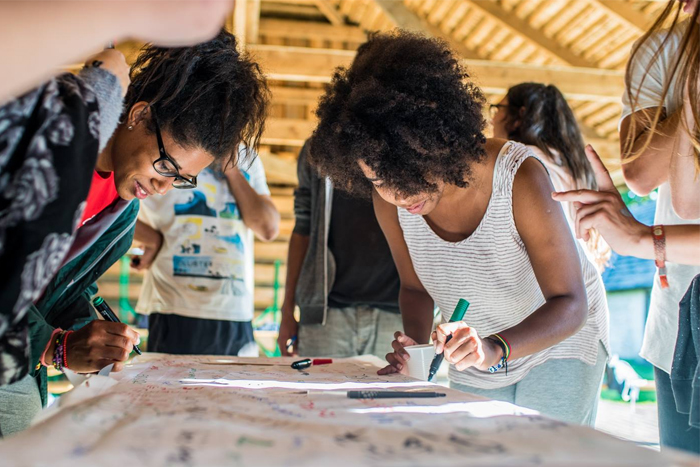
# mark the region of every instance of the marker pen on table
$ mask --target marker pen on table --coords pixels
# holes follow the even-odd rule
[[[94,307],[103,317],[106,321],[115,322],[121,322],[117,317],[113,311],[102,297],[98,296],[91,301]],[[142,355],[141,351],[137,345],[134,345],[133,349],[138,355]]]
[[[432,392],[420,391],[422,392],[400,391],[387,391],[365,390],[338,391],[332,390],[326,391],[320,390],[313,391],[304,391],[299,394],[314,395],[322,395],[344,396],[351,399],[374,399],[397,398],[433,398],[446,397],[446,393]]]
[[[296,361],[291,364],[291,368],[301,370],[311,367],[313,365],[322,365],[329,364],[333,363],[331,359],[313,359],[308,358]]]
[[[463,299],[460,299],[457,304],[449,322],[457,322],[462,320],[469,306],[469,302]],[[429,382],[432,381],[440,366],[444,358],[444,347],[443,352],[439,354],[434,356],[433,360],[430,366],[428,380]],[[445,344],[451,340],[452,335],[446,336]]]

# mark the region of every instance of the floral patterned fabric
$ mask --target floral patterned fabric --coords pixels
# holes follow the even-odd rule
[[[83,210],[98,152],[100,121],[97,97],[91,87],[79,76],[67,74],[53,79],[46,84],[0,107],[0,285],[0,385],[11,384],[26,375],[29,369],[29,347],[26,311],[28,307],[37,300],[60,267],[69,250]]]

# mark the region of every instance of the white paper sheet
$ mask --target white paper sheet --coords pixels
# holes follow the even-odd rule
[[[0,460],[11,460],[9,465],[30,466],[224,466],[433,466],[453,465],[506,466],[566,466],[618,465],[638,467],[684,465],[659,454],[587,428],[574,427],[535,415],[488,415],[518,413],[518,408],[509,404],[498,403],[398,375],[376,376],[377,366],[359,359],[347,359],[297,372],[288,366],[294,359],[231,359],[236,362],[281,363],[277,366],[210,365],[212,357],[159,355],[143,358],[112,377],[118,383],[96,396],[58,411],[53,417],[17,436],[0,443]],[[357,400],[334,396],[296,394],[301,390],[388,388],[401,389],[423,389],[447,392],[448,398]]]

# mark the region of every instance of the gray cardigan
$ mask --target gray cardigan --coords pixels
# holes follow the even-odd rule
[[[300,324],[325,324],[327,309],[327,298],[335,279],[335,261],[327,245],[333,195],[333,188],[329,179],[320,176],[308,161],[310,146],[308,139],[300,152],[297,169],[299,183],[294,195],[295,226],[293,232],[310,237],[308,249],[302,265],[295,293],[296,302],[300,309]]]

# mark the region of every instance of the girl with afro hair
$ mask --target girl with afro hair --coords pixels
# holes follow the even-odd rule
[[[593,425],[608,348],[608,313],[602,281],[571,233],[562,209],[551,197],[553,189],[546,170],[527,147],[517,142],[484,138],[483,95],[445,43],[403,31],[375,35],[360,47],[351,68],[337,70],[318,110],[319,124],[312,139],[311,158],[323,176],[329,176],[336,187],[373,199],[377,218],[387,239],[401,279],[400,304],[405,333],[397,332],[384,374],[406,371],[406,346],[428,343],[431,336],[437,350],[450,364],[449,375],[451,387],[530,408],[563,421]],[[460,297],[472,303],[462,322],[448,323]],[[433,310],[438,306],[443,322],[433,331]]]

